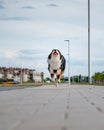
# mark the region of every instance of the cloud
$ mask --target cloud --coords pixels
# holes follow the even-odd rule
[[[53,3],[46,5],[49,7],[58,7],[58,5]]]
[[[2,1],[0,1],[0,9],[5,9],[4,2]]]
[[[47,54],[46,54],[45,50],[40,49],[34,50],[30,49],[26,49],[24,50],[20,50],[19,53],[21,58],[25,60],[39,60],[44,58],[44,56],[45,58]]]
[[[41,54],[45,53],[45,50],[41,49],[39,49],[37,48],[36,50],[32,49],[26,49],[20,50],[20,53],[27,55],[34,55]]]
[[[10,50],[6,50],[4,53],[4,57],[8,59],[17,59],[15,58],[29,61],[32,60],[39,60],[44,58],[45,56],[46,58],[46,54],[45,50],[43,50],[39,49],[41,50],[36,49],[38,50],[27,49],[21,50],[17,49],[14,49]]]
[[[2,5],[0,5],[0,9],[4,9],[5,7]]]
[[[71,59],[70,63],[71,62],[70,64],[73,66],[86,66],[87,64],[87,63],[86,59]]]
[[[104,64],[104,59],[103,58],[101,59],[96,59],[93,61],[93,65],[96,66],[103,66]]]
[[[1,17],[0,20],[9,21],[19,21],[30,20],[26,17]]]
[[[16,50],[9,50],[5,52],[4,53],[5,58],[10,59],[11,59],[15,58],[19,56],[19,50],[15,49]]]
[[[39,52],[39,50],[28,50],[24,49],[26,50],[20,50],[20,53],[27,55],[32,55],[40,53]]]
[[[26,9],[36,9],[34,7],[30,6],[24,6],[21,8]]]

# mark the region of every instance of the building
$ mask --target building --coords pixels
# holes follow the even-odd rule
[[[34,82],[40,82],[38,83],[43,82],[43,79],[44,75],[43,77],[44,73],[42,72],[33,71],[33,78]]]
[[[19,82],[17,83],[22,82],[24,82],[33,81],[37,83],[37,82],[41,83],[39,82],[43,82],[43,76],[44,78],[43,74],[45,73],[41,72],[38,72],[34,69],[22,68],[24,69],[18,68],[12,68],[0,67],[0,79],[7,81],[11,81],[10,80],[16,83]]]

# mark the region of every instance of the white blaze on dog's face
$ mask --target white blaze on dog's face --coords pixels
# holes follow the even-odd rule
[[[55,49],[53,49],[51,54],[52,58],[60,58],[60,54],[59,50]]]
[[[55,70],[59,69],[61,65],[61,61],[60,58],[61,54],[59,50],[57,49],[53,49],[51,53],[51,57],[49,61],[50,66],[52,69],[53,72],[53,68]]]

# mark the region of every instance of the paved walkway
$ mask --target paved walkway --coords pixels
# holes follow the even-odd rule
[[[104,130],[104,86],[89,86],[85,85],[81,86],[76,86],[72,85],[69,89],[68,85],[61,85],[57,87],[53,86],[46,86],[34,88],[29,88],[12,90],[8,91],[0,91],[0,130]]]

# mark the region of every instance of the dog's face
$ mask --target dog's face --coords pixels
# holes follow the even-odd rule
[[[60,57],[61,54],[59,50],[57,49],[53,49],[51,53],[51,56],[54,57]]]

